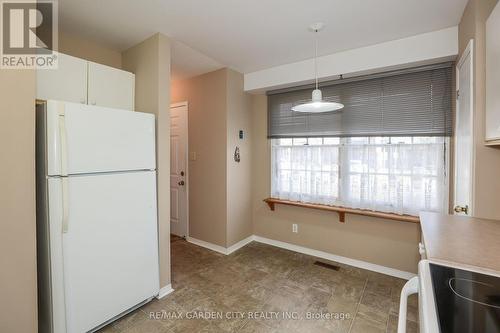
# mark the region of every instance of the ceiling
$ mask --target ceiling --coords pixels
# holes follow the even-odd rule
[[[229,67],[244,73],[311,58],[313,54],[313,37],[307,28],[312,22],[325,22],[325,28],[320,34],[319,55],[325,55],[344,50],[370,45],[454,26],[458,24],[468,0],[269,0],[127,0],[59,0],[60,28],[65,31],[81,35],[119,50],[127,49],[157,32],[161,32],[175,39],[172,48],[172,73],[178,78],[193,76],[222,67]]]

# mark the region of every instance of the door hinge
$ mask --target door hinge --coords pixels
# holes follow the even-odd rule
[[[460,90],[457,90],[456,93],[457,100],[459,98],[460,94]]]

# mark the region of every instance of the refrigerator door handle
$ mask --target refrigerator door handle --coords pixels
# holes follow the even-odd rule
[[[67,157],[67,138],[65,117],[65,113],[64,104],[61,103],[58,111],[58,115],[60,144],[60,155],[61,171],[62,201],[62,233],[68,233],[69,217],[69,205],[68,184]]]
[[[68,232],[69,222],[69,205],[68,184],[68,178],[66,177],[62,177],[61,179],[62,193],[62,230],[63,234]]]

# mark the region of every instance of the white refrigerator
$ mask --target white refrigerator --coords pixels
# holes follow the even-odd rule
[[[39,304],[39,333],[79,333],[95,330],[149,300],[159,292],[155,154],[155,117],[150,114],[49,100],[37,105],[36,127],[37,135],[37,237]]]

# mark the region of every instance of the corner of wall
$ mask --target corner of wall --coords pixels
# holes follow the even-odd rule
[[[171,282],[170,269],[170,117],[169,113],[170,107],[170,47],[168,37],[157,33],[140,43],[123,52],[122,57],[124,68],[135,73],[136,77],[135,102],[135,110],[156,114],[156,141],[157,163],[157,186],[159,245],[160,269],[160,283],[161,287],[167,286]]]
[[[252,220],[252,139],[251,96],[244,91],[244,75],[231,69],[226,69],[226,139],[227,153],[226,160],[227,170],[226,174],[227,182],[227,235],[226,246],[229,247],[253,235]],[[234,160],[235,147],[239,147],[241,161],[239,163]],[[239,130],[243,131],[243,139],[239,137]]]

